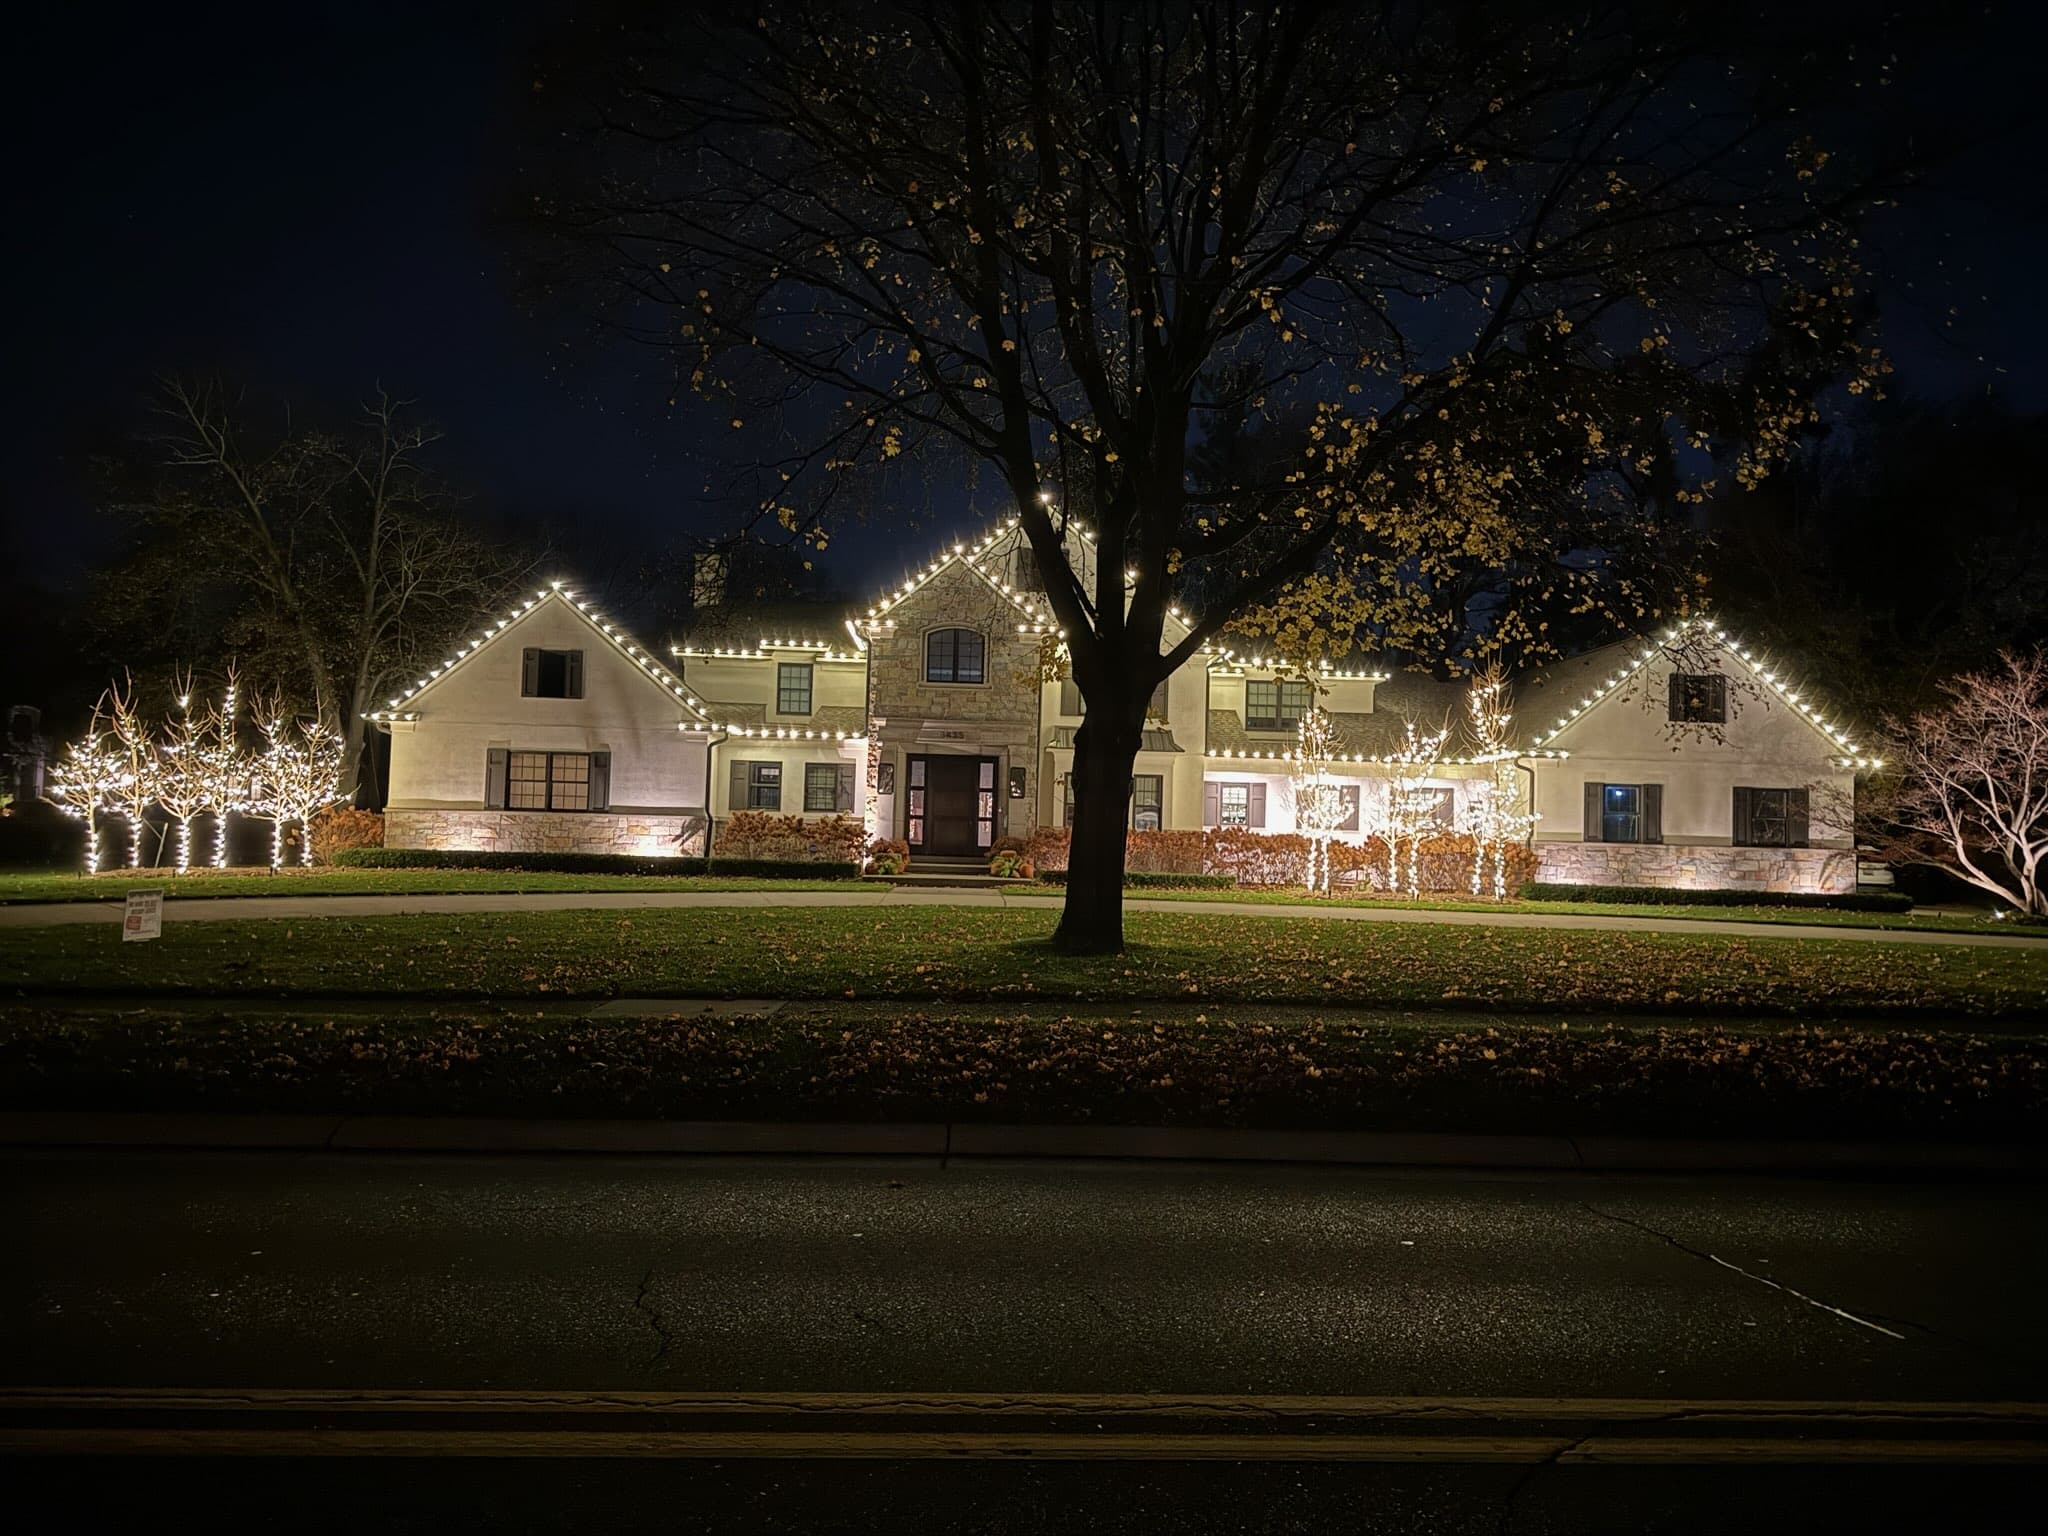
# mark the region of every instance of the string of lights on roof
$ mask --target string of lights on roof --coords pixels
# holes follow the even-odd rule
[[[1486,754],[1469,756],[1441,756],[1433,760],[1440,765],[1449,766],[1480,766],[1511,758],[1567,759],[1571,754],[1562,750],[1543,750],[1527,752]],[[1203,755],[1210,759],[1287,762],[1293,762],[1293,753],[1219,748],[1209,750]],[[1332,763],[1352,763],[1372,765],[1388,765],[1407,763],[1406,759],[1362,753],[1331,753],[1327,760]]]
[[[1666,631],[1662,643],[1671,645],[1690,633],[1703,633],[1739,659],[1786,704],[1824,734],[1842,755],[1831,760],[1838,768],[1882,768],[1882,759],[1862,755],[1858,746],[1778,675],[1761,651],[1744,646],[1718,626],[1705,619],[1695,619]],[[1559,720],[1550,732],[1533,738],[1537,747],[1554,738],[1585,715],[1589,710],[1638,675],[1644,667],[1663,654],[1661,646],[1652,646],[1582,699],[1576,708]]]
[[[747,726],[734,723],[696,722],[679,722],[678,731],[708,734],[714,731],[745,738],[791,740],[810,740],[859,743],[867,740],[866,733],[812,728],[769,726]]]
[[[388,722],[418,720],[420,712],[403,708],[550,597],[565,602],[646,675],[694,713],[703,714],[701,702],[687,691],[683,683],[624,631],[604,620],[595,610],[555,581],[516,607],[477,636],[461,644],[453,655],[418,679],[409,692],[389,699],[387,709],[364,712],[363,719]]]
[[[894,627],[894,622],[885,616],[949,567],[957,563],[972,571],[1026,616],[1037,628],[1028,632],[1062,633],[1052,616],[1027,599],[1009,583],[1000,581],[981,567],[980,559],[1021,525],[1018,518],[1009,518],[972,545],[957,543],[895,589],[889,595],[867,610],[866,621],[870,629]]]
[[[1301,670],[1279,659],[1265,656],[1242,656],[1228,649],[1213,650],[1203,646],[1203,652],[1217,658],[1209,663],[1211,673],[1236,674],[1251,670]],[[1387,682],[1390,674],[1365,670],[1345,670],[1318,663],[1311,670],[1318,679]]]
[[[785,639],[762,637],[754,648],[717,646],[709,647],[670,646],[670,654],[676,657],[731,660],[737,659],[748,660],[765,659],[776,653],[792,651],[810,653],[816,660],[828,662],[859,662],[862,658],[859,652],[835,650],[830,642],[802,639]]]

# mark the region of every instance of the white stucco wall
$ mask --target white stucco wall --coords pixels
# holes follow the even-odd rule
[[[1715,732],[1698,726],[1672,727],[1667,717],[1669,666],[1652,665],[1543,744],[1570,754],[1567,759],[1533,759],[1538,842],[1582,839],[1585,782],[1663,784],[1663,833],[1665,843],[1723,847],[1732,843],[1733,791],[1737,786],[1809,789],[1810,845],[1847,847],[1850,832],[1838,821],[1853,801],[1854,777],[1829,761],[1841,750],[1758,680],[1741,659],[1723,651],[1717,665],[1730,679],[1727,691],[1729,720]]]
[[[393,722],[388,806],[400,809],[477,809],[483,806],[489,749],[611,752],[610,804],[613,812],[676,812],[705,805],[706,737],[676,729],[687,711],[564,602],[549,599],[526,613],[417,697],[409,708],[419,711],[419,720]],[[583,652],[583,697],[577,700],[521,696],[522,650],[530,646]]]
[[[823,816],[838,812],[804,812],[804,769],[806,764],[854,764],[853,808],[846,813],[857,818],[863,813],[866,749],[862,742],[788,742],[772,739],[732,737],[718,744],[713,759],[711,793],[711,815],[722,821],[735,809],[747,809],[744,804],[734,807],[730,793],[733,762],[775,762],[782,766],[782,784],[779,814]]]

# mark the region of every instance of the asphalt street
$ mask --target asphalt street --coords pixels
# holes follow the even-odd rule
[[[224,1528],[976,1530],[1715,1530],[1799,1505],[1803,1530],[1897,1527],[1917,1510],[1953,1529],[2000,1529],[2007,1501],[2042,1493],[2041,1460],[2007,1451],[1853,1466],[1879,1403],[1955,1422],[2048,1397],[2038,1285],[2048,1247],[2035,1187],[1023,1163],[1019,1164],[133,1153],[13,1153],[0,1162],[0,1217],[11,1253],[0,1286],[0,1442],[22,1495],[115,1522],[204,1495]],[[1713,1445],[1669,1439],[1745,1404]],[[817,1455],[787,1456],[770,1443],[788,1431],[812,1436]],[[174,1411],[127,1389],[193,1389]],[[210,1455],[164,1458],[213,1434]]]

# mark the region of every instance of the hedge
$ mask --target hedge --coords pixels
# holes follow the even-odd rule
[[[1252,887],[1285,887],[1302,885],[1310,842],[1302,834],[1219,828],[1206,830],[1130,831],[1125,839],[1127,872],[1222,877],[1221,883]],[[1417,840],[1414,865],[1421,891],[1469,895],[1477,846],[1471,834],[1442,830],[1428,832]],[[1339,835],[1327,844],[1334,884],[1347,891],[1384,892],[1388,889],[1389,860],[1386,839],[1376,833],[1356,842]],[[1067,868],[1071,838],[1067,828],[1052,827],[1035,830],[1027,843],[1027,854],[1042,876]],[[1507,849],[1507,882],[1515,886],[1536,872],[1536,858],[1529,846],[1517,843]]]
[[[1699,889],[1532,882],[1521,887],[1522,899],[1619,904],[1761,906],[1876,912],[1908,912],[1914,905],[1911,897],[1895,891],[1856,892],[1839,894],[1759,891],[1736,889]]]
[[[337,867],[380,869],[436,869],[503,870],[531,873],[593,874],[684,877],[714,875],[784,879],[854,879],[860,874],[857,866],[848,863],[760,859],[716,858],[708,864],[702,857],[665,857],[563,852],[436,850],[361,847],[339,851],[331,862]]]

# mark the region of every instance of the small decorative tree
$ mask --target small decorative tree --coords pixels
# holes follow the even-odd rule
[[[210,780],[207,759],[212,729],[211,712],[193,710],[190,676],[182,680],[174,714],[166,721],[162,740],[156,746],[155,801],[177,825],[176,873],[182,877],[191,867],[191,822],[208,809],[210,802]]]
[[[123,759],[123,770],[115,795],[115,807],[127,822],[129,827],[128,868],[138,869],[142,862],[142,838],[148,810],[156,801],[159,766],[154,736],[136,706],[136,696],[132,686],[110,686],[101,706],[111,726],[119,753]]]
[[[347,797],[341,782],[348,763],[346,738],[321,720],[292,719],[274,708],[264,714],[265,750],[255,765],[246,807],[256,819],[268,820],[273,826],[271,864],[273,872],[282,867],[284,829],[295,820],[301,827],[301,865],[312,864],[310,822],[313,815],[326,806]]]
[[[1490,886],[1494,901],[1506,899],[1507,849],[1527,836],[1539,817],[1518,810],[1519,787],[1515,753],[1510,732],[1513,717],[1508,708],[1507,679],[1497,661],[1475,674],[1467,692],[1468,724],[1478,758],[1489,765],[1489,779],[1475,787],[1464,826],[1475,842],[1470,892],[1479,897]]]
[[[1419,850],[1422,837],[1433,827],[1440,825],[1437,813],[1441,800],[1437,790],[1426,783],[1436,771],[1449,728],[1421,732],[1412,721],[1407,721],[1401,746],[1387,760],[1392,770],[1384,828],[1388,852],[1388,887],[1414,898],[1420,894]]]
[[[53,770],[52,797],[65,813],[83,821],[86,832],[84,874],[97,874],[100,855],[97,816],[102,810],[117,811],[121,804],[119,795],[127,769],[127,755],[101,728],[101,720],[96,711],[91,731],[83,741],[70,743]]]
[[[206,810],[214,819],[214,836],[211,865],[218,870],[227,868],[229,814],[242,810],[249,793],[250,762],[238,738],[239,685],[235,670],[230,666],[221,707],[212,715],[212,728],[200,748],[199,759]]]
[[[1291,758],[1297,831],[1306,838],[1308,845],[1303,883],[1311,894],[1329,895],[1331,875],[1329,849],[1332,834],[1344,819],[1342,787],[1330,778],[1329,769],[1334,740],[1334,730],[1330,715],[1318,705],[1311,707],[1300,719],[1296,744]]]
[[[2048,650],[2027,654],[2002,653],[1998,668],[1959,676],[1939,685],[1948,702],[1892,723],[1890,753],[1901,776],[1889,801],[1874,807],[1888,823],[1881,840],[1889,859],[1941,869],[2029,915],[2048,915]]]

